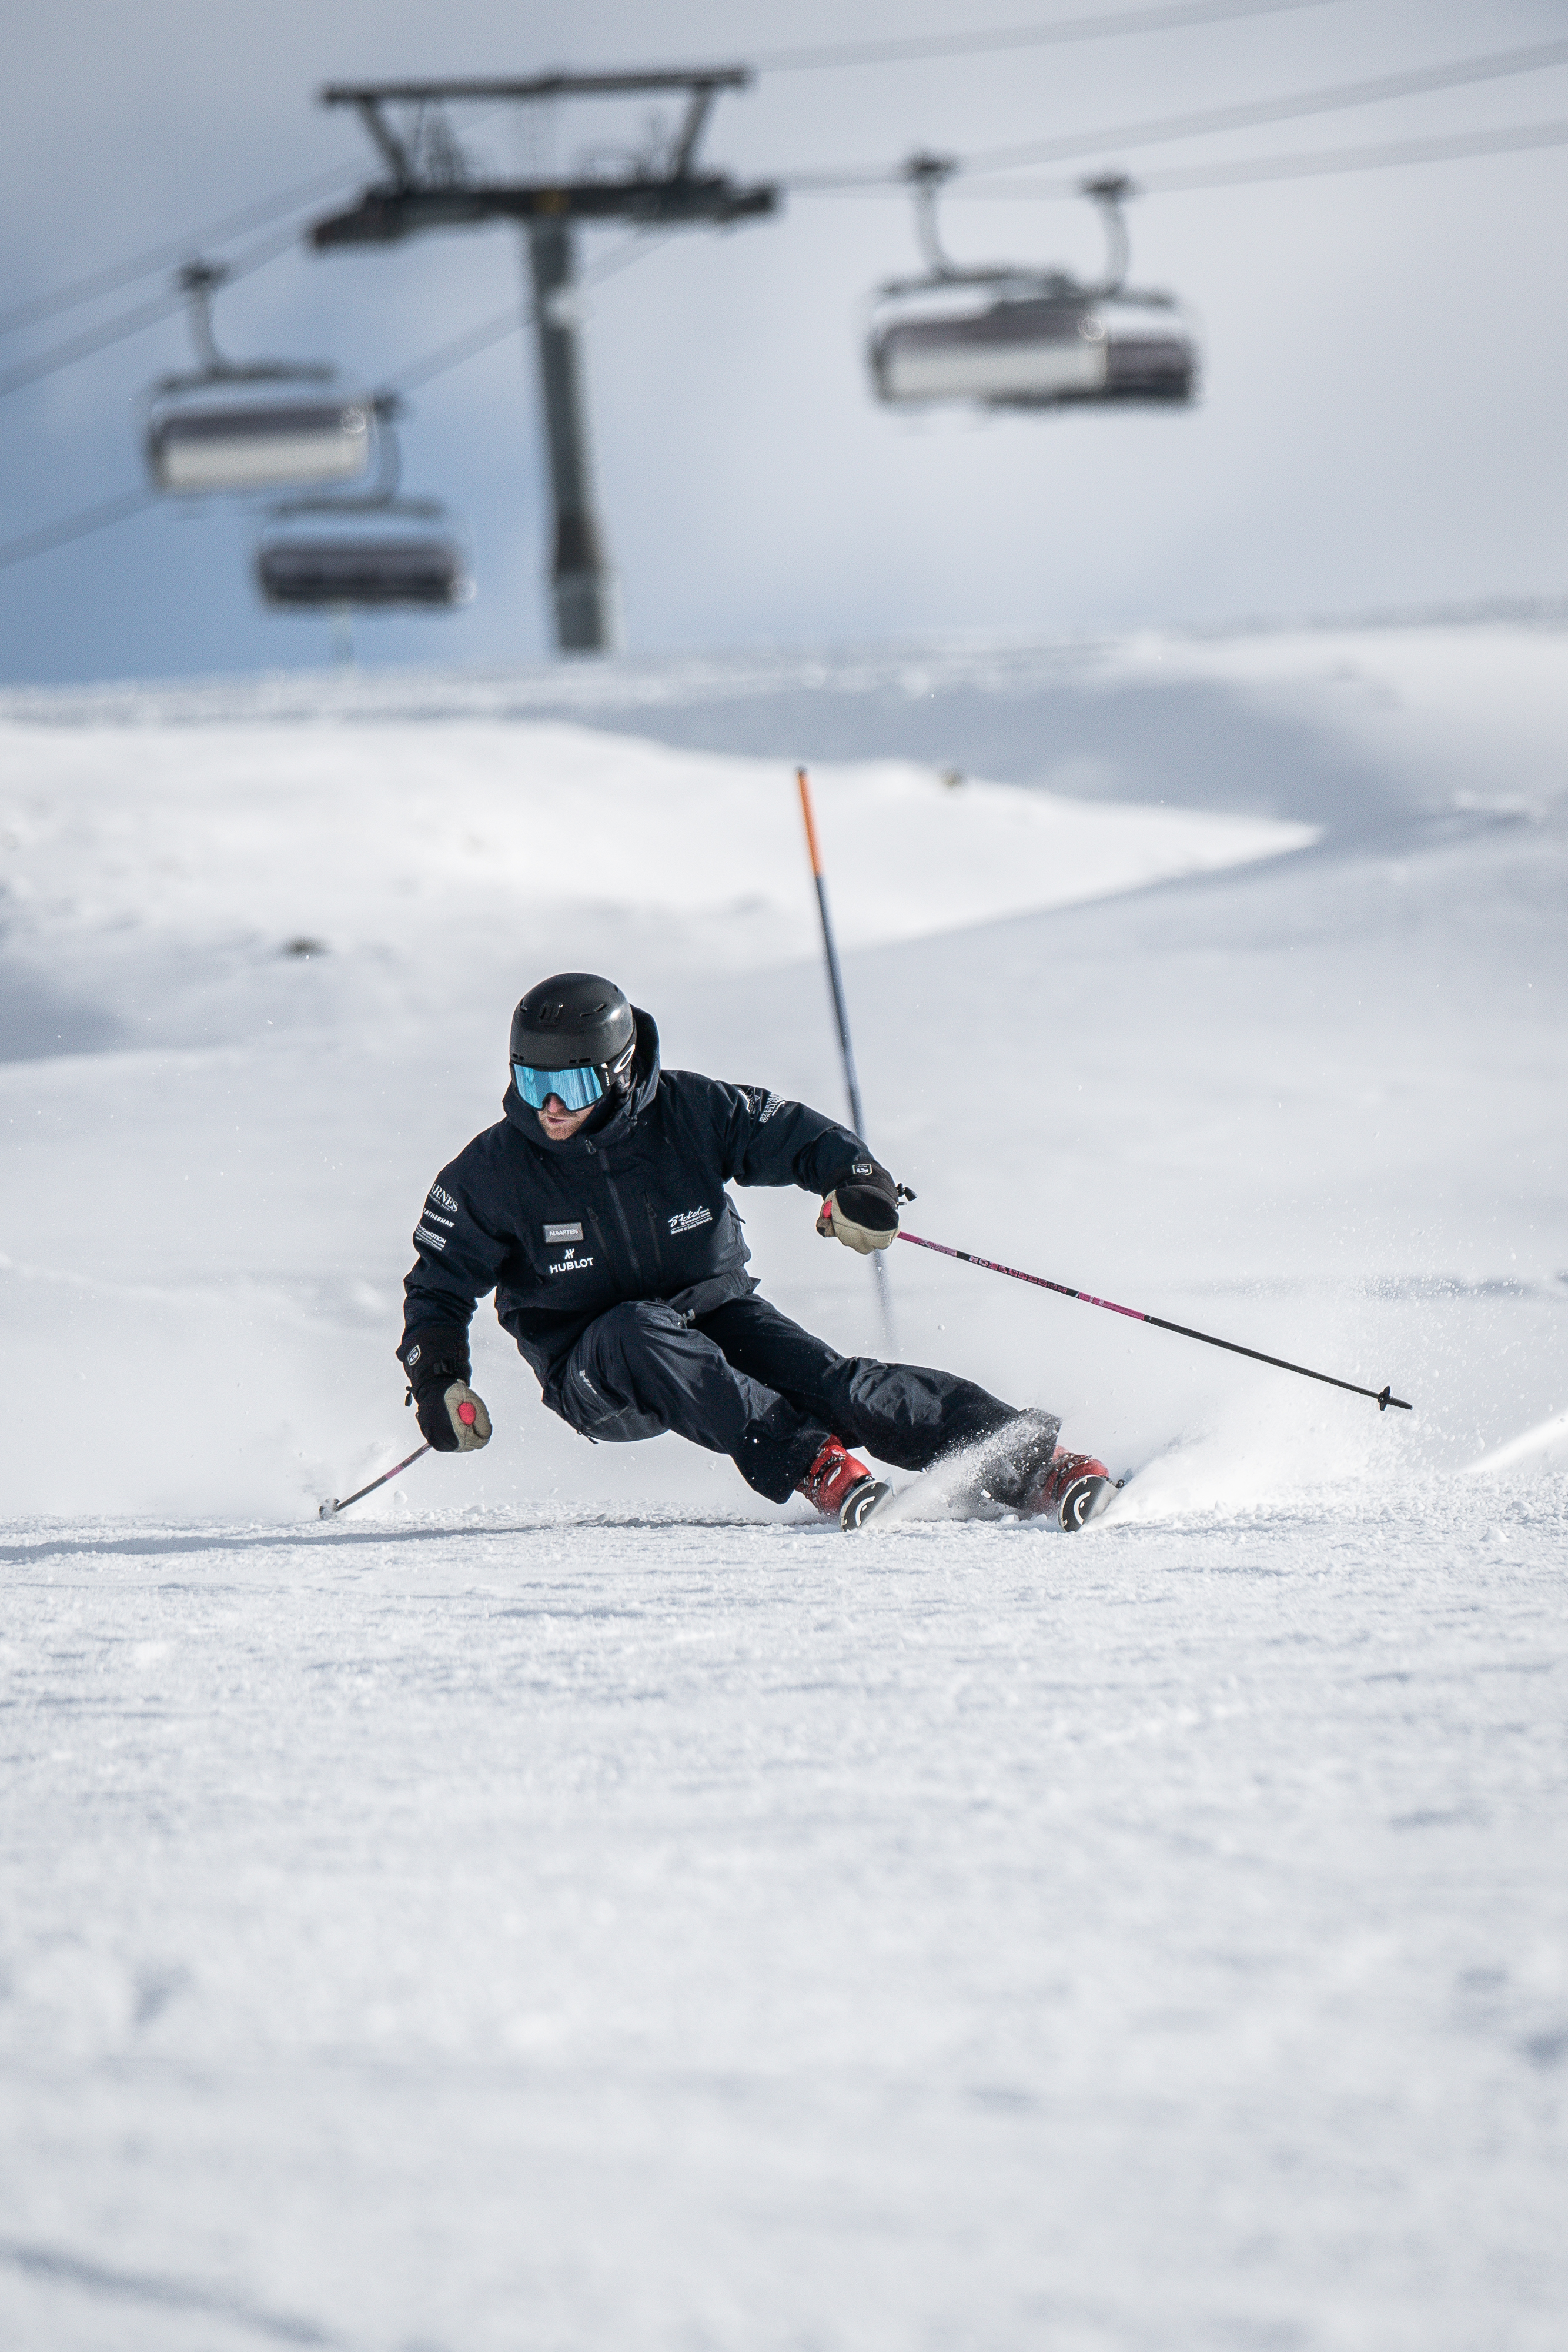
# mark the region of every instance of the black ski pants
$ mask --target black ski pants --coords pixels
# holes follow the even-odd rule
[[[754,1295],[694,1318],[656,1300],[626,1302],[598,1317],[574,1345],[560,1383],[560,1414],[580,1433],[598,1442],[632,1442],[671,1430],[708,1450],[728,1454],[754,1490],[779,1503],[794,1490],[830,1433],[900,1468],[921,1471],[950,1450],[988,1434],[1014,1418],[1015,1410],[970,1381],[940,1370],[843,1356]]]

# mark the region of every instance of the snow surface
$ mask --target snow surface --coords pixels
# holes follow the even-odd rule
[[[1564,636],[1503,625],[559,671],[507,679],[352,678],[9,698],[0,710],[5,1797],[0,1815],[0,2339],[29,2347],[1549,2347],[1562,2341],[1568,1960],[1563,1671],[1568,1462]],[[873,1143],[918,1192],[915,1229],[1414,1399],[1404,1416],[901,1246],[892,1281],[899,1348],[1046,1404],[1135,1482],[1082,1538],[909,1517],[851,1545],[678,1443],[590,1450],[545,1414],[485,1308],[475,1359],[497,1437],[477,1460],[426,1460],[337,1523],[314,1514],[415,1443],[392,1352],[412,1221],[434,1169],[497,1110],[509,1006],[528,980],[566,962],[612,969],[661,1021],[668,1060],[841,1105],[789,757],[811,755]],[[882,1345],[866,1269],[816,1239],[800,1195],[740,1196],[768,1295],[849,1349]]]

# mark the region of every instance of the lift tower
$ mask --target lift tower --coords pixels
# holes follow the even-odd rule
[[[696,149],[716,95],[750,85],[748,69],[735,68],[544,76],[527,80],[481,79],[329,86],[321,101],[356,110],[387,169],[350,210],[316,222],[309,238],[318,250],[395,243],[422,231],[513,219],[523,227],[528,252],[554,515],[551,576],[558,646],[561,651],[603,652],[615,643],[614,583],[594,504],[583,365],[572,295],[576,273],[575,224],[626,221],[642,229],[728,225],[776,212],[779,198],[776,184],[741,185],[727,174],[695,169]],[[635,158],[629,170],[501,183],[476,175],[450,129],[444,108],[457,101],[538,104],[570,98],[618,98],[662,92],[685,93],[685,117],[662,152]]]

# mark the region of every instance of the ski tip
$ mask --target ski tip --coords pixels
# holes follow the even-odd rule
[[[840,1526],[846,1533],[860,1529],[893,1492],[888,1484],[869,1476],[855,1485],[846,1497],[840,1513]]]

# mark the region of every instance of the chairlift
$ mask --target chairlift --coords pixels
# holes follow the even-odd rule
[[[929,268],[921,278],[889,281],[879,289],[867,354],[876,396],[892,405],[963,399],[993,407],[1037,408],[1074,404],[1187,404],[1197,389],[1197,342],[1172,294],[1127,289],[1128,239],[1121,207],[1131,184],[1119,174],[1084,183],[1083,191],[1102,209],[1109,245],[1103,278],[1086,284],[1061,271],[998,265],[962,269],[942,249],[936,224],[936,193],[955,167],[941,158],[916,156],[906,168],[915,192],[918,234]]]
[[[264,601],[271,610],[346,612],[350,610],[451,609],[471,601],[474,592],[472,563],[464,535],[453,528],[440,501],[399,497],[397,441],[391,425],[393,403],[380,401],[382,478],[378,488],[361,497],[303,499],[277,506],[255,553],[255,576]]]
[[[288,488],[325,488],[361,479],[370,468],[377,441],[377,408],[373,399],[332,388],[336,371],[327,366],[274,361],[237,364],[225,360],[215,344],[211,320],[211,296],[227,274],[222,268],[197,262],[181,271],[200,368],[163,378],[154,386],[145,436],[146,458],[154,488],[175,496],[268,492]],[[267,383],[280,390],[259,399],[250,387]]]
[[[274,610],[392,609],[397,608],[448,609],[470,601],[475,588],[465,551],[459,541],[444,535],[402,530],[377,531],[267,533],[256,552],[256,576],[265,603]]]

